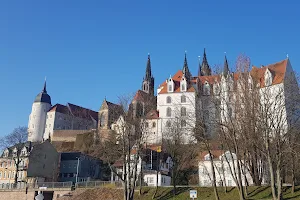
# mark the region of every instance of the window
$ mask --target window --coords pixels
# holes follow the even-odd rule
[[[181,103],[186,103],[186,97],[187,96],[183,95],[181,97]]]
[[[5,170],[3,178],[6,178],[6,172]]]
[[[11,177],[11,171],[9,171],[8,174],[8,179],[12,178]]]
[[[154,178],[152,177],[147,177],[147,183],[154,183]]]
[[[100,116],[100,127],[104,127],[105,125],[105,115],[102,113]]]
[[[210,86],[208,82],[207,81],[204,85],[204,91],[203,89],[204,95],[210,95]]]
[[[171,122],[169,121],[167,121],[166,124],[167,127],[171,127]]]
[[[153,129],[154,128],[156,127],[156,123],[154,121],[152,124]]]
[[[183,85],[182,83],[181,87],[181,91],[185,91],[186,89],[184,88],[186,88],[184,83]]]
[[[0,172],[0,178],[2,178],[2,172]]]
[[[181,107],[181,116],[186,116],[186,108],[185,107]]]
[[[149,123],[147,121],[145,124],[146,129],[147,128],[149,127]]]
[[[32,124],[32,128],[34,128],[34,124]]]
[[[172,97],[168,96],[166,101],[167,101],[168,104],[171,103],[171,98]]]
[[[181,120],[181,127],[186,127],[186,121],[185,120]]]
[[[172,92],[172,85],[169,85],[168,87],[168,91],[171,92]]]
[[[232,186],[232,180],[228,180],[228,186]]]
[[[167,117],[171,117],[172,111],[170,107],[168,107],[167,110]]]

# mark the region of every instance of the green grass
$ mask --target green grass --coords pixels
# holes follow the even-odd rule
[[[189,199],[189,190],[193,189],[197,189],[198,200],[214,200],[215,198],[213,191],[213,188],[195,187],[197,188],[182,187],[177,188],[177,194],[174,198],[172,188],[159,188],[156,197],[157,200],[185,200]],[[254,187],[248,187],[248,194],[247,199],[252,200],[256,200],[263,199],[265,200],[272,199],[272,196],[270,187],[258,187],[252,186]],[[234,200],[239,198],[238,190],[235,188],[229,188],[227,193],[224,192],[224,188],[218,188],[218,192],[219,194],[220,200]],[[300,200],[300,186],[297,186],[293,195],[290,187],[283,187],[283,194],[284,199],[294,200],[298,199]],[[135,199],[140,200],[151,200],[155,190],[155,188],[146,187],[143,189],[143,193],[140,197],[137,192]]]

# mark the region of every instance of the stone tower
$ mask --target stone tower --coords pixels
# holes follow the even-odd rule
[[[40,142],[43,140],[43,136],[45,129],[46,119],[47,113],[51,107],[51,97],[47,94],[46,85],[46,79],[44,85],[44,86],[42,91],[37,95],[32,106],[32,110],[30,116],[29,114],[28,133],[28,141],[35,142]]]
[[[145,77],[143,78],[142,87],[142,91],[144,91],[144,92],[153,96],[154,96],[154,77],[152,76],[151,67],[150,54],[148,54],[148,58],[146,68]]]

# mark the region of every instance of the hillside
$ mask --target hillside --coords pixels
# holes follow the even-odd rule
[[[123,200],[123,194],[121,189],[105,188],[96,188],[94,189],[78,190],[73,192],[72,196],[59,198],[59,200],[111,200],[109,199],[118,200]],[[172,188],[168,188],[164,187],[159,189],[156,200],[166,200],[170,199],[175,200],[184,200],[189,199],[189,190],[195,188],[184,187],[178,188],[178,194],[173,199]],[[267,199],[271,199],[271,191],[270,187],[249,187],[248,192],[248,199],[251,200]],[[229,192],[225,194],[223,188],[219,188],[219,194],[221,200],[233,200],[238,199],[238,193],[237,189],[233,188],[229,188]],[[213,189],[211,188],[197,188],[198,194],[198,199],[204,200],[214,200]],[[287,187],[283,188],[284,194],[284,199],[295,200],[300,198],[300,186],[297,186],[294,195],[291,194],[291,188]],[[135,198],[137,200],[152,200],[152,196],[154,192],[155,188],[143,188],[143,195],[139,196],[137,191]]]

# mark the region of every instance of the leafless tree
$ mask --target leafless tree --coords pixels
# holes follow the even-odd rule
[[[24,144],[27,140],[28,135],[27,131],[27,127],[23,126],[25,127],[20,127],[16,128],[9,134],[5,136],[0,139],[0,145],[3,150],[6,149],[10,149],[8,150],[12,152],[12,155],[7,155],[11,157],[14,162],[15,166],[15,173],[14,182],[17,183],[18,179],[18,172],[20,171],[20,167],[19,166],[21,162],[24,155],[22,155],[21,150],[23,149],[24,145]]]

